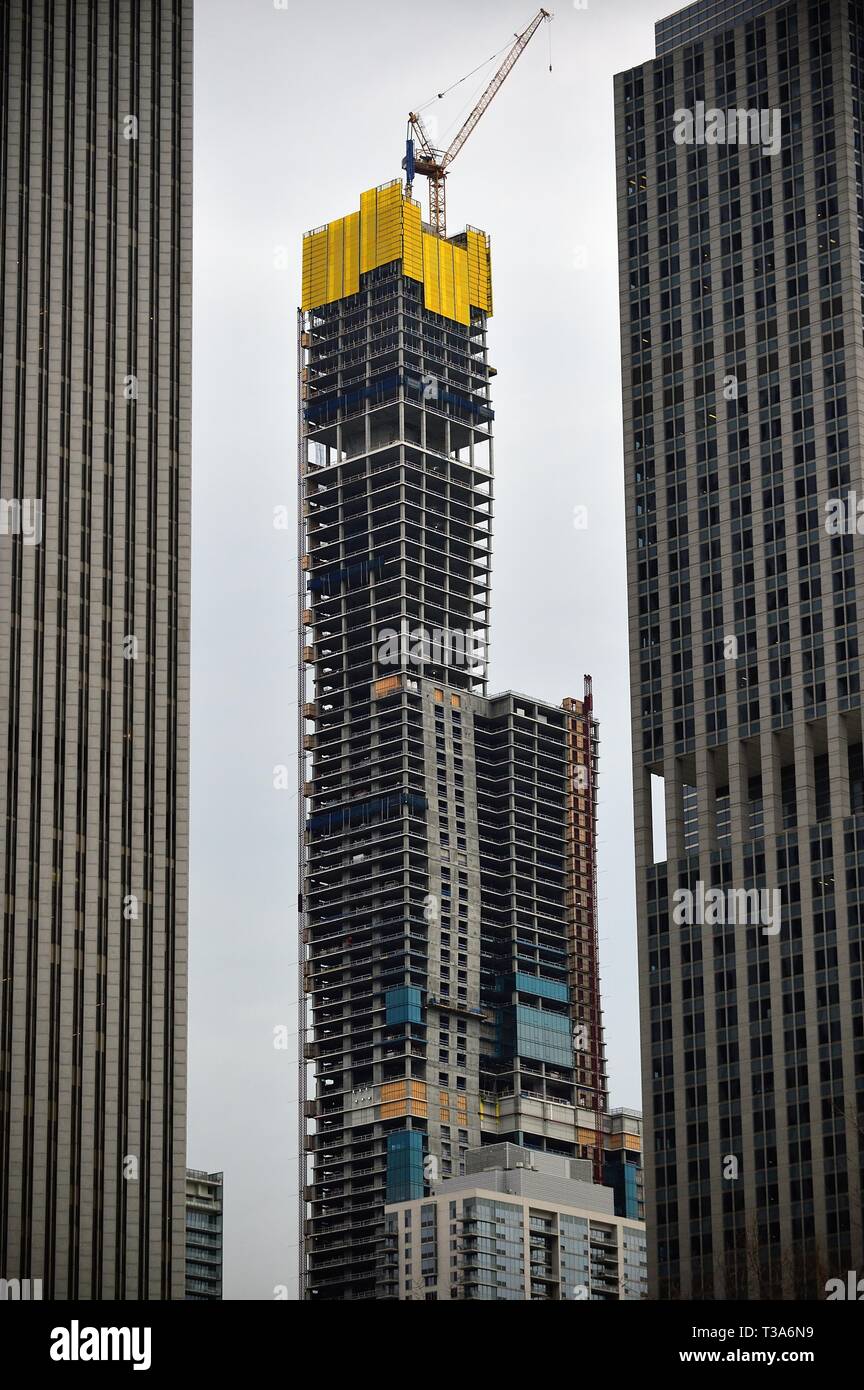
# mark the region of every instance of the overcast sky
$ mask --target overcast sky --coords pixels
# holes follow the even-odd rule
[[[296,1297],[297,1054],[273,1048],[274,1028],[296,1029],[296,794],[273,789],[273,768],[284,763],[293,786],[296,749],[296,541],[294,531],[273,529],[274,507],[296,505],[295,341],[302,232],[358,208],[360,192],[400,175],[407,113],[496,53],[532,18],[534,0],[286,0],[196,0],[192,805],[189,1166],[225,1171],[225,1298],[268,1298],[282,1284]],[[495,379],[496,478],[490,690],[514,689],[552,702],[582,694],[584,672],[591,672],[601,733],[600,858],[601,964],[612,1105],[640,1106],[634,906],[612,75],[653,55],[653,22],[672,7],[661,0],[560,0],[551,27],[553,73],[546,29],[537,35],[454,165],[448,183],[448,230],[475,225],[492,234],[494,311],[489,340]],[[491,73],[487,67],[432,109],[442,144]],[[573,521],[587,507],[587,530]]]

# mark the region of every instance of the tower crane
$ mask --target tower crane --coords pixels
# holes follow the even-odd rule
[[[437,150],[432,144],[420,113],[410,111],[408,119],[408,136],[406,142],[406,155],[402,165],[406,172],[407,193],[411,196],[415,174],[421,174],[429,179],[430,222],[434,231],[440,236],[446,236],[446,191],[445,182],[449,167],[477,125],[507,77],[541,25],[554,18],[550,12],[541,7],[526,29],[517,35],[501,64],[446,151]]]

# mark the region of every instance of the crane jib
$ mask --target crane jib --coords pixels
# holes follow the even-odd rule
[[[444,177],[448,167],[463,147],[539,27],[553,18],[552,13],[541,7],[524,32],[515,35],[515,40],[489,83],[447,149],[440,151],[432,147],[420,112],[409,112],[409,129],[418,137],[422,157],[419,162],[415,159],[413,143],[409,136],[403,167],[408,171],[407,184],[410,190],[415,172],[430,178],[430,225],[439,236],[446,236],[446,203]]]

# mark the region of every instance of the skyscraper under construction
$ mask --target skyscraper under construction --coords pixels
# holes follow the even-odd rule
[[[467,1149],[506,1140],[538,1150],[591,1159],[600,1177],[607,1100],[596,935],[595,836],[598,742],[589,683],[583,698],[554,707],[521,694],[487,694],[494,445],[487,332],[492,303],[489,238],[473,228],[451,238],[422,221],[420,208],[397,181],[362,194],[358,210],[307,235],[303,248],[303,305],[299,314],[300,700],[301,1165],[302,1293],[312,1299],[386,1298],[382,1261],[385,1204],[421,1198],[440,1178],[463,1173]]]

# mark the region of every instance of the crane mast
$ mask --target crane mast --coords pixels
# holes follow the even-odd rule
[[[446,179],[449,166],[463,147],[534,35],[543,23],[551,21],[553,15],[542,7],[526,29],[518,35],[496,72],[446,151],[437,150],[432,144],[419,112],[409,112],[409,130],[403,167],[406,171],[407,192],[411,195],[415,174],[420,174],[429,179],[430,223],[437,235],[446,236]]]

